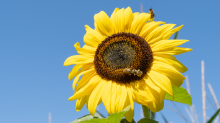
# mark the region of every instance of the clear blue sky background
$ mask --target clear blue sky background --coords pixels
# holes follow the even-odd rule
[[[220,84],[219,80],[220,72],[219,73],[220,65],[219,49],[220,41],[220,0],[155,0],[144,0],[136,1],[122,0],[118,1],[114,0],[109,1],[97,0],[88,1],[84,0],[1,0],[0,3],[0,93],[0,123],[48,123],[48,113],[51,112],[52,116],[52,123],[68,123],[88,113],[88,111],[85,107],[79,112],[75,112],[75,101],[68,101],[68,99],[73,93],[71,86],[73,82],[68,80],[68,74],[73,66],[64,67],[63,64],[66,58],[72,55],[77,55],[76,51],[73,46],[78,40],[83,46],[83,37],[85,33],[84,24],[93,27],[94,21],[93,16],[98,12],[103,10],[110,16],[116,6],[120,8],[130,6],[134,12],[140,12],[140,3],[142,3],[144,12],[148,12],[149,8],[153,7],[156,15],[155,21],[164,21],[168,23],[174,23],[178,25],[185,24],[180,32],[178,38],[183,39],[188,39],[191,41],[183,45],[184,47],[193,48],[192,52],[179,55],[177,59],[187,66],[189,70],[183,75],[188,75],[190,83],[192,97],[198,114],[202,111],[201,76],[201,60],[205,60],[205,77],[206,85],[210,82],[220,102]],[[161,112],[166,116],[168,120],[177,123],[186,123],[183,119],[165,107]],[[135,104],[135,120],[140,119],[140,105]],[[207,116],[211,116],[215,112],[216,108],[212,107],[207,110]],[[189,119],[184,109],[188,105],[182,104],[178,104],[185,116]],[[160,112],[156,114],[156,120],[163,122]],[[107,114],[103,105],[98,108],[106,116]],[[165,101],[165,105],[175,108],[169,101]],[[207,85],[206,87],[207,96],[212,100]],[[202,116],[201,114],[198,121],[202,122]],[[210,103],[208,101],[206,107],[209,107]],[[184,81],[183,87],[187,87]]]

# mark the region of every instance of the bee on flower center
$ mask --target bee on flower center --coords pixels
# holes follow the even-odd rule
[[[155,17],[155,14],[153,9],[151,8],[150,7],[149,11],[151,15],[151,19]]]
[[[135,75],[139,77],[141,77],[143,73],[140,69],[136,70],[138,69],[125,68],[124,67],[123,72],[126,74],[132,75],[131,74]]]

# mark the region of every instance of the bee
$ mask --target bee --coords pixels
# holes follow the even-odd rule
[[[132,74],[137,76],[140,77],[144,74],[143,73],[140,69],[136,70],[138,69],[125,68],[124,67],[123,71],[126,75],[127,74],[131,75]]]
[[[151,18],[150,19],[154,18],[155,16],[154,10],[151,8],[150,7],[149,11],[151,15]]]

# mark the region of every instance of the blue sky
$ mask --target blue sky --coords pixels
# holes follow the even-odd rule
[[[197,1],[185,0],[171,0],[167,1],[141,0],[137,1],[125,0],[118,1],[114,0],[108,1],[95,0],[91,1],[81,0],[37,0],[33,1],[27,0],[0,0],[0,54],[1,58],[0,65],[0,123],[48,123],[48,113],[51,112],[52,116],[52,123],[68,123],[84,115],[88,114],[88,110],[84,107],[80,112],[75,112],[75,101],[68,101],[68,98],[73,94],[72,89],[72,81],[68,81],[68,74],[73,66],[64,67],[63,64],[66,58],[72,55],[77,55],[76,51],[73,46],[78,40],[83,46],[83,37],[85,33],[84,24],[93,27],[94,21],[93,16],[100,11],[104,11],[110,16],[116,6],[120,8],[130,6],[134,12],[140,12],[140,3],[142,3],[144,12],[148,12],[148,9],[152,7],[156,15],[155,21],[163,21],[169,23],[173,23],[184,26],[179,33],[179,39],[187,39],[191,41],[183,45],[183,47],[193,48],[192,52],[182,54],[176,57],[179,60],[190,69],[183,75],[188,75],[190,83],[192,97],[198,114],[202,109],[201,78],[201,60],[205,60],[205,77],[206,85],[210,82],[219,100],[220,100],[219,80],[220,72],[219,42],[220,26],[220,0],[201,0]],[[168,120],[177,123],[186,123],[183,119],[165,107],[161,112],[166,116]],[[140,105],[135,104],[135,120],[140,119]],[[215,111],[216,107],[212,107],[207,110],[207,116],[211,116]],[[183,104],[177,104],[181,109],[184,115],[189,119],[185,112],[184,107],[190,107]],[[163,123],[160,113],[157,113],[155,119]],[[98,107],[105,116],[107,115],[103,105]],[[207,96],[212,100],[207,85],[206,87]],[[165,101],[165,105],[174,107],[169,101]],[[198,121],[202,122],[202,116],[200,116]],[[210,103],[208,101],[206,107],[209,107]],[[186,87],[185,81],[182,86]]]

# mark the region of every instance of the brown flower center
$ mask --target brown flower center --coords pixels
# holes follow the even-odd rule
[[[153,61],[153,57],[151,49],[148,43],[142,38],[141,37],[134,34],[128,33],[120,33],[116,34],[113,34],[113,35],[106,38],[98,47],[95,54],[94,63],[96,71],[103,79],[111,80],[120,83],[128,83],[133,82],[133,81],[142,79],[142,77],[146,75],[147,71],[150,69],[152,61]]]

